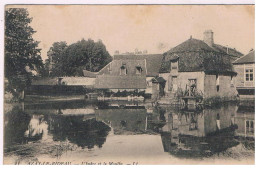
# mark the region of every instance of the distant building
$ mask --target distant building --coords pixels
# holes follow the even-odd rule
[[[255,51],[253,50],[251,50],[248,54],[240,58],[233,62],[234,68],[237,73],[237,75],[235,81],[235,85],[238,92],[241,97],[252,98],[254,98],[255,90]]]
[[[114,53],[114,55],[119,55],[120,53],[117,49]]]
[[[43,95],[69,95],[73,94],[78,95],[85,94],[90,90],[88,89],[93,89],[95,78],[85,77],[50,77],[42,78],[38,77],[33,79],[31,84],[26,90],[26,95],[36,95],[34,94]]]
[[[158,54],[150,54],[148,55],[115,55],[112,62],[111,62],[98,72],[95,73],[84,70],[83,69],[83,73],[85,77],[94,77],[96,78],[94,86],[95,89],[108,89],[112,91],[125,90],[129,91],[134,90],[144,91],[149,94],[153,94],[153,96],[157,96],[163,93],[160,93],[160,89],[164,89],[160,86],[164,83],[162,78],[159,78],[159,70],[161,65],[162,55]]]
[[[160,71],[160,76],[164,78],[167,82],[165,88],[165,93],[169,95],[176,95],[178,90],[186,91],[188,93],[187,95],[191,96],[196,93],[202,94],[204,98],[216,96],[227,97],[236,96],[236,90],[233,83],[233,79],[236,74],[234,70],[232,65],[232,61],[244,55],[234,49],[225,47],[214,43],[213,34],[212,30],[208,30],[204,32],[204,40],[199,40],[192,38],[192,37],[184,42],[165,53]]]

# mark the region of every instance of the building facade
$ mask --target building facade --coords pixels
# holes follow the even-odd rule
[[[165,86],[165,91],[166,95],[172,95],[193,96],[200,95],[206,98],[217,96],[224,97],[233,97],[237,95],[237,93],[234,84],[234,78],[236,75],[231,62],[243,55],[234,49],[226,47],[216,44],[214,44],[213,33],[210,29],[204,32],[204,40],[198,40],[191,37],[191,38],[177,46],[165,53],[162,63],[160,71],[160,77],[163,77],[167,82]]]
[[[241,98],[254,98],[255,90],[255,51],[253,50],[251,50],[248,54],[238,59],[233,62],[234,68],[237,73],[237,75],[235,79],[235,85],[238,92]]]

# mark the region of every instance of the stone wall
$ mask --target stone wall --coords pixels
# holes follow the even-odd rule
[[[206,74],[203,72],[178,72],[176,81],[177,87],[182,89],[184,91],[189,84],[189,80],[192,79],[196,79],[197,83],[197,91],[202,93],[204,97],[204,98],[217,97],[215,96],[224,97],[233,97],[237,96],[237,92],[234,84],[235,80],[234,81],[235,77],[231,77],[230,75],[218,75],[218,79],[219,89],[217,89],[217,79],[216,75],[210,75]],[[163,73],[165,74],[160,74],[160,76],[167,80],[164,90],[166,94],[173,94],[176,92],[176,88],[172,88],[171,92],[170,90],[169,92],[169,83],[175,83],[173,82],[169,82],[171,76],[177,76],[170,73]]]
[[[186,89],[186,85],[189,85],[189,79],[196,79],[197,83],[197,88],[198,92],[203,92],[204,90],[204,79],[205,73],[203,72],[179,72],[177,79],[177,85],[178,87],[183,89],[184,90]]]
[[[217,79],[216,75],[208,75],[206,74],[204,78],[204,85],[205,89],[204,90],[204,98],[215,97],[217,96],[222,97],[235,97],[237,94],[236,88],[235,87],[231,80],[231,76],[225,75],[218,75],[219,77],[219,90],[217,90]]]

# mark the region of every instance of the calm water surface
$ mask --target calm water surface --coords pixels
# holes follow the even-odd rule
[[[24,103],[20,106],[14,106],[11,110],[6,112],[4,116],[4,164],[27,164],[44,163],[46,164],[56,162],[67,164],[183,164],[187,163],[191,164],[240,163],[254,163],[255,144],[254,137],[254,107],[235,104],[229,104],[212,108],[199,108],[159,107],[154,107],[148,103],[126,103],[122,102],[104,103],[91,103],[84,101],[77,101],[73,102],[54,102],[34,104]]]

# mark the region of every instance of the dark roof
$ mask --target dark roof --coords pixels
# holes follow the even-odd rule
[[[95,83],[94,88],[99,89],[145,89],[146,87],[146,77],[144,76],[120,76],[102,75],[98,75],[95,81]]]
[[[123,67],[124,68],[127,70],[127,76],[136,76],[136,72],[137,68],[136,68],[137,66],[142,68],[141,75],[146,76],[146,64],[145,59],[141,59],[139,60],[113,60],[111,63],[111,69],[110,73],[103,75],[107,75],[120,76],[120,71]]]
[[[163,55],[161,54],[147,54],[145,55],[116,55],[114,56],[114,60],[141,60],[146,59],[146,63],[147,75],[145,76],[152,77],[159,75],[159,72],[161,64],[163,57]]]
[[[84,77],[95,78],[97,76],[98,72],[93,72],[85,70],[83,70],[83,73]]]
[[[162,77],[156,77],[152,79],[153,82],[162,83],[166,82],[166,80]]]
[[[214,49],[219,51],[220,52],[226,53],[231,56],[235,58],[239,58],[239,57],[243,56],[243,54],[235,49],[230,47],[226,47],[218,44],[213,44],[213,47]]]
[[[166,52],[167,54],[176,53],[184,52],[195,51],[202,51],[200,50],[207,51],[213,51],[213,52],[217,51],[207,45],[206,43],[201,40],[196,40],[198,39],[191,38],[171,49],[167,52]]]
[[[178,59],[179,61],[179,65],[178,67],[180,72],[192,72],[196,71],[215,72],[221,73],[225,72],[229,72],[229,73],[233,72],[232,62],[231,64],[232,59],[228,54],[223,51],[220,50],[213,47],[213,48],[207,45],[204,41],[190,38],[192,39],[189,39],[165,53],[164,52],[164,56],[162,64],[160,69],[160,73],[169,73],[171,68],[170,67],[171,63],[170,61]]]
[[[132,62],[134,61],[141,60],[145,60],[145,66],[146,68],[143,67],[147,72],[146,76],[149,77],[154,77],[159,75],[159,71],[161,66],[162,58],[163,60],[163,55],[161,54],[155,54],[137,55],[132,54],[130,55],[115,55],[112,61],[103,68],[98,72],[92,72],[85,70],[83,70],[83,74],[86,78],[87,77],[93,78],[97,76],[97,75],[110,74],[110,72],[109,70],[111,65],[112,73],[113,71],[114,67],[118,60],[121,60],[125,62],[129,65],[132,65],[137,62]]]
[[[159,83],[162,83],[167,81],[162,77],[158,77],[156,78]]]
[[[87,70],[83,70],[83,76],[86,77],[92,78],[96,78],[97,75],[101,75],[104,74],[109,73],[109,70],[111,62],[109,63],[105,66],[98,72],[92,72]]]
[[[55,78],[48,78],[34,79],[32,80],[31,85],[57,85],[58,83],[58,78],[57,77]]]
[[[233,62],[233,64],[242,64],[251,63],[255,63],[255,51],[254,50],[250,52],[246,55],[240,58]]]

